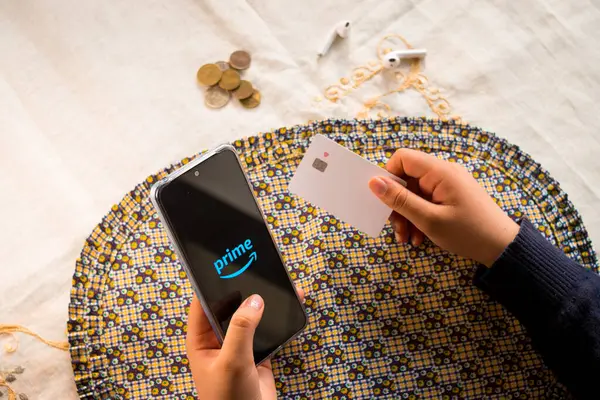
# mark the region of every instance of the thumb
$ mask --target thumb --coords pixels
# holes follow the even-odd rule
[[[262,317],[264,306],[264,302],[260,295],[255,294],[246,299],[232,316],[231,320],[226,333],[222,348],[222,353],[226,360],[230,362],[243,363],[254,360],[253,355],[253,340],[255,331]]]
[[[436,205],[426,200],[415,194],[399,183],[387,177],[374,177],[369,182],[369,186],[371,190],[378,198],[395,211],[406,218],[420,229],[427,224],[428,221],[436,210]]]

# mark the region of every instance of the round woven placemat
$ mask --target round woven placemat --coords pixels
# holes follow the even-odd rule
[[[296,285],[305,289],[309,325],[305,331],[274,358],[274,369],[280,398],[315,398],[539,398],[564,397],[568,395],[534,351],[526,332],[511,315],[471,284],[476,263],[447,253],[428,242],[417,248],[395,243],[390,226],[378,239],[372,239],[288,193],[287,184],[312,136],[320,132],[382,166],[397,147],[415,148],[466,166],[512,218],[528,217],[545,237],[587,268],[598,270],[596,257],[581,219],[566,195],[544,169],[521,150],[490,133],[465,124],[418,118],[398,118],[378,121],[328,120],[261,134],[234,142]],[[184,347],[187,313],[191,295],[190,286],[148,197],[151,185],[190,160],[186,159],[147,178],[113,207],[87,239],[74,272],[68,326],[72,363],[79,396],[85,399],[194,399],[195,395]]]

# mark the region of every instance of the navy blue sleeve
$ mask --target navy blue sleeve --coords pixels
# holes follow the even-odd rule
[[[589,398],[600,399],[600,277],[571,260],[539,234],[529,221],[523,219],[519,233],[490,269],[481,265],[475,276],[475,284],[499,302],[515,316],[527,330],[531,337],[534,345],[561,382],[566,385],[575,397],[585,399]]]

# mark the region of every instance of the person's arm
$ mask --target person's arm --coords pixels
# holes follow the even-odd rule
[[[475,278],[476,285],[506,307],[526,328],[546,363],[577,398],[600,398],[598,379],[600,372],[600,277],[567,257],[539,234],[529,221],[523,219],[519,233],[490,268],[480,267]]]
[[[524,220],[520,227],[499,208],[487,193],[465,169],[453,164],[414,150],[401,149],[394,154],[387,164],[388,171],[407,180],[409,190],[387,177],[376,177],[369,182],[370,188],[381,200],[395,211],[390,218],[398,241],[420,245],[425,235],[437,245],[455,254],[470,258],[484,265],[475,276],[476,283],[515,315],[528,331],[548,366],[554,370],[558,378],[578,398],[600,398],[600,387],[596,388],[600,370],[600,278],[568,258],[538,234],[528,221]]]

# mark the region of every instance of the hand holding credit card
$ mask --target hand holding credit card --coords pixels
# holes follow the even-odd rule
[[[288,186],[290,193],[300,196],[314,205],[324,209],[339,219],[354,226],[361,231],[372,237],[379,237],[392,210],[378,199],[369,188],[368,183],[371,178],[378,176],[387,176],[406,186],[406,182],[323,135],[315,135],[302,160]]]

